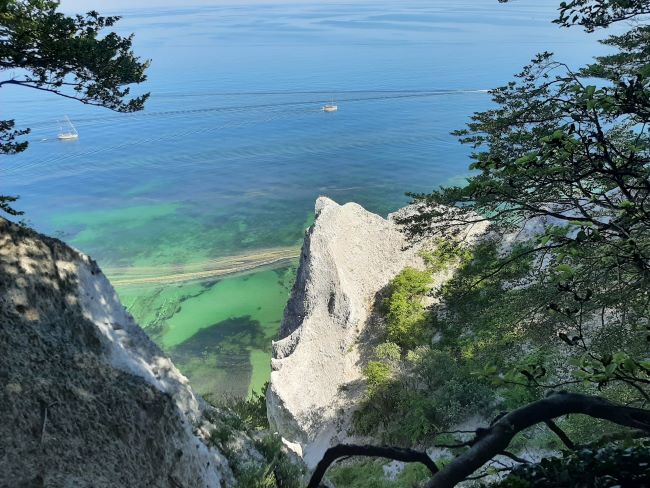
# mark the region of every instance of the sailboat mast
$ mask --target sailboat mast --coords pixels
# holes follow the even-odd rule
[[[72,129],[74,134],[78,134],[78,132],[73,124],[67,115],[65,116],[66,120]]]

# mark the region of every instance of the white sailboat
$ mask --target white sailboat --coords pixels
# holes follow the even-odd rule
[[[60,127],[60,132],[57,137],[60,140],[76,140],[79,136],[78,132],[67,115],[66,114],[65,119],[69,127],[65,131],[63,127]]]
[[[330,104],[325,104],[325,105],[321,107],[321,110],[325,112],[334,112],[338,111],[338,106],[335,104],[333,98]]]

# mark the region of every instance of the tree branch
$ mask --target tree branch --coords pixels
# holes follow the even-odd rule
[[[518,456],[508,451],[504,451],[499,454],[506,457],[507,457],[518,463],[524,464],[528,464],[530,462],[529,461]]]
[[[550,430],[557,435],[557,436],[569,450],[575,450],[576,446],[575,444],[568,436],[556,423],[551,420],[547,420],[544,422],[549,429]]]
[[[330,465],[340,458],[350,456],[382,457],[404,462],[418,462],[423,464],[435,475],[438,471],[438,467],[425,452],[408,449],[384,447],[353,445],[338,445],[328,449],[325,453],[322,459],[318,464],[309,482],[307,488],[317,488]]]
[[[504,455],[519,462],[525,461],[513,455],[506,450],[511,441],[516,434],[539,423],[545,423],[571,450],[576,446],[551,419],[570,414],[583,414],[634,429],[633,437],[650,436],[650,410],[623,406],[598,397],[575,393],[553,392],[545,398],[534,402],[501,416],[487,428],[477,428],[475,438],[467,443],[471,447],[440,470],[425,452],[399,448],[349,445],[338,445],[328,449],[314,471],[307,488],[317,488],[330,465],[342,457],[357,456],[381,457],[406,462],[420,462],[429,468],[433,475],[427,486],[429,488],[451,488],[462,481],[468,479],[476,471],[496,456]]]
[[[21,86],[47,92],[53,93],[57,95],[62,97],[79,101],[85,105],[98,106],[106,106],[99,102],[94,102],[87,99],[67,94],[53,88],[48,88],[31,83],[18,80],[11,79],[0,82],[0,87],[6,84]]]
[[[646,410],[618,405],[601,398],[574,393],[552,393],[547,397],[520,408],[504,416],[490,427],[482,430],[471,448],[456,458],[444,468],[433,476],[427,488],[451,488],[465,479],[494,457],[506,449],[516,434],[536,424],[568,414],[584,414],[596,418],[607,420],[620,425],[644,431],[650,433],[650,411]]]

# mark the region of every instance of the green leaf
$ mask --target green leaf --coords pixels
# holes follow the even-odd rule
[[[628,355],[622,352],[617,352],[613,354],[613,361],[620,365],[621,364],[622,364],[628,359]]]
[[[623,363],[624,368],[629,372],[633,372],[636,371],[637,367],[636,363],[630,358],[628,356]]]
[[[638,363],[640,367],[646,369],[650,370],[650,361],[641,361]]]
[[[560,274],[567,278],[573,275],[575,271],[574,268],[566,264],[561,264],[556,267],[556,271]]]

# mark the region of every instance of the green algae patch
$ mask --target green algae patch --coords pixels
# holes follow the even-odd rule
[[[241,395],[262,387],[270,376],[270,344],[277,334],[282,316],[293,282],[304,229],[313,223],[313,212],[301,212],[292,219],[280,218],[268,208],[263,215],[233,215],[228,207],[213,208],[208,218],[191,204],[161,203],[97,210],[93,209],[53,215],[50,222],[55,228],[62,229],[68,241],[97,260],[115,287],[123,304],[152,339],[170,355],[179,355],[174,361],[198,391]],[[242,342],[235,333],[210,336],[212,343],[196,357],[178,351],[188,341],[209,337],[198,333],[207,329],[214,330],[235,319],[246,331],[251,325],[243,317],[257,324],[264,336],[264,341],[250,339],[250,343],[233,349],[233,341]],[[242,368],[241,375],[224,360],[226,354],[233,359],[232,364]],[[188,351],[199,351],[199,346],[193,345]]]
[[[305,229],[313,220],[308,212],[288,219],[283,216],[284,209],[278,209],[278,215],[270,213],[269,208],[263,215],[250,210],[241,214],[234,214],[229,206],[213,208],[207,216],[201,208],[188,203],[169,202],[125,207],[114,207],[104,210],[86,210],[52,215],[49,223],[55,233],[98,261],[103,268],[108,268],[108,275],[117,274],[121,270],[131,270],[137,274],[142,270],[144,276],[155,272],[160,267],[167,269],[179,266],[199,267],[204,263],[243,255],[249,256],[292,249],[293,257],[297,256]]]
[[[128,229],[141,228],[155,220],[176,213],[180,206],[176,203],[163,203],[155,205],[143,205],[105,210],[93,210],[67,213],[62,215],[55,215],[52,219],[52,224],[58,227],[84,227],[72,239],[72,243],[91,243],[105,233],[114,233],[116,228],[121,230]]]
[[[68,242],[95,258],[102,266],[113,265],[153,265],[166,262],[186,261],[190,253],[187,248],[183,248],[183,241],[189,238],[176,224],[181,220],[181,205],[177,203],[161,203],[149,205],[141,205],[103,210],[80,211],[54,215],[51,220],[51,225],[55,228],[62,229]]]
[[[262,392],[265,383],[269,381],[271,372],[270,357],[270,342],[267,342],[267,347],[262,350],[260,349],[251,349],[250,354],[250,362],[252,367],[249,387],[248,396],[255,392]]]
[[[126,308],[134,317],[140,326],[161,346],[160,340],[165,330],[167,321],[180,311],[181,303],[190,298],[195,297],[206,291],[206,287],[200,283],[183,283],[183,284],[160,287],[126,286],[120,286],[116,287],[120,300]]]

